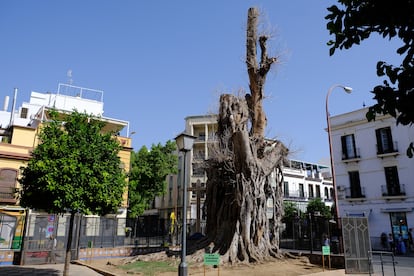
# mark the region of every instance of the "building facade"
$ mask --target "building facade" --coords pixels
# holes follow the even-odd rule
[[[16,107],[18,89],[14,91],[12,108],[9,107],[10,98],[6,95],[3,108],[0,112],[0,225],[0,237],[3,242],[0,243],[0,249],[19,249],[23,231],[23,223],[26,210],[19,206],[17,194],[21,187],[18,181],[20,171],[20,167],[24,166],[31,157],[31,152],[38,143],[39,127],[47,120],[48,112],[52,108],[62,113],[71,112],[75,109],[80,112],[86,112],[100,117],[105,123],[104,131],[120,132],[117,138],[122,147],[119,155],[127,173],[130,167],[131,139],[128,135],[129,131],[129,122],[111,118],[103,117],[103,91],[91,89],[65,84],[59,84],[57,93],[47,93],[31,92],[30,100]],[[128,193],[126,188],[123,198],[123,202],[116,216],[126,218],[126,214],[128,199]],[[56,234],[57,229],[47,228],[45,233],[52,231]],[[33,239],[46,237],[31,237]]]
[[[306,212],[307,205],[309,201],[316,198],[320,198],[328,207],[332,207],[334,200],[333,195],[333,187],[330,167],[325,165],[295,160],[288,160],[284,165],[283,170],[284,180],[283,191],[284,201],[295,203],[299,210],[304,213]]]
[[[404,239],[408,238],[407,232],[409,228],[414,227],[414,185],[410,182],[414,181],[414,159],[407,158],[406,149],[414,139],[414,128],[407,126],[396,125],[396,119],[388,115],[378,115],[375,121],[368,122],[366,118],[367,108],[361,109],[331,117],[331,129],[336,180],[338,195],[340,216],[363,216],[368,217],[372,248],[381,248],[379,243],[381,233],[391,233],[397,240],[400,233]]]

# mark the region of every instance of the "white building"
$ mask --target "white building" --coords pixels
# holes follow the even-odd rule
[[[414,227],[414,185],[410,182],[414,181],[414,159],[407,158],[406,149],[410,142],[414,141],[414,128],[407,126],[396,125],[396,120],[390,116],[378,116],[374,122],[368,122],[366,118],[368,107],[355,111],[331,117],[331,127],[333,154],[338,195],[340,216],[368,216],[370,234],[373,248],[381,248],[379,244],[379,238],[382,232],[393,233],[396,239],[400,232],[406,239],[408,228]]]
[[[333,203],[333,187],[330,167],[324,165],[294,160],[290,160],[283,166],[284,183],[283,187],[284,201],[294,202],[300,211],[306,212],[308,201],[317,198],[322,199],[326,206],[332,207]]]
[[[24,101],[20,106],[16,107],[18,95],[18,90],[15,89],[12,101],[12,105],[9,109],[10,97],[5,96],[3,108],[0,112],[0,129],[6,130],[10,125],[25,126],[33,126],[38,122],[44,120],[46,115],[45,110],[53,108],[60,112],[71,112],[75,109],[79,112],[85,112],[101,118],[106,124],[104,130],[108,131],[123,132],[123,136],[129,137],[129,122],[112,118],[104,117],[104,113],[103,106],[104,106],[103,97],[104,91],[65,84],[58,84],[58,88],[56,93],[46,92],[31,92],[29,103]]]

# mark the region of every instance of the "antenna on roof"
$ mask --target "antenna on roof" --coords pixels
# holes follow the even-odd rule
[[[68,83],[70,85],[72,85],[73,81],[72,76],[72,69],[70,69],[67,71]]]

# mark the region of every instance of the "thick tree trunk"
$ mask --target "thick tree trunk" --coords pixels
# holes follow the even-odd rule
[[[266,118],[262,103],[264,91],[264,82],[271,65],[276,59],[267,57],[266,46],[266,37],[258,37],[262,53],[259,67],[256,63],[257,37],[256,31],[258,13],[256,9],[249,9],[247,33],[247,55],[246,60],[250,83],[250,94],[246,94],[245,98],[241,98],[227,94],[220,96],[220,108],[218,122],[218,142],[209,149],[210,157],[207,163],[207,195],[206,199],[207,221],[207,233],[208,241],[214,243],[214,250],[228,257],[229,262],[253,262],[262,261],[279,255],[279,224],[283,210],[282,205],[281,185],[283,181],[281,170],[282,163],[287,154],[287,150],[281,142],[264,140],[264,132],[266,125]],[[272,206],[267,206],[270,201]]]

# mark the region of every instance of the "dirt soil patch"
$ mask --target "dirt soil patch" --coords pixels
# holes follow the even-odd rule
[[[214,268],[211,266],[204,266],[202,256],[201,254],[187,257],[188,267],[188,274],[201,276],[202,275],[211,276],[215,275],[226,276],[235,275],[239,276],[262,275],[266,276],[277,275],[289,276],[306,275],[323,271],[322,267],[310,263],[307,257],[285,257],[282,259],[276,259],[273,261],[260,264],[252,264],[248,265],[244,264],[232,265],[221,264],[218,268]],[[135,275],[143,275],[137,272],[123,270],[118,266],[135,261],[158,261],[167,260],[172,261],[174,266],[178,268],[180,262],[180,258],[167,257],[165,252],[124,258],[114,258],[94,260],[84,262],[86,265],[91,266],[118,276]],[[154,275],[163,276],[176,276],[178,272],[165,272],[156,274]]]

